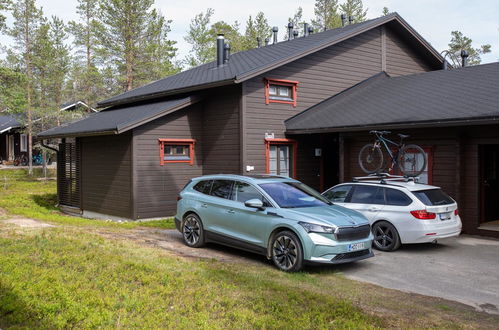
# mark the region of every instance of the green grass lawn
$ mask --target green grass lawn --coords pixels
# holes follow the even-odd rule
[[[128,232],[143,224],[88,220],[62,215],[55,206],[55,182],[27,179],[22,171],[0,171],[0,206],[5,212],[3,219],[18,215],[54,223],[55,227],[35,228],[23,228],[0,220],[0,329],[9,328],[206,328],[324,329],[336,328],[361,329],[385,327],[403,328],[494,328],[499,322],[498,317],[476,312],[470,307],[440,299],[404,293],[350,280],[337,273],[334,267],[313,269],[294,274],[280,272],[261,259],[256,262],[222,262],[217,260],[180,257],[174,253],[131,240],[102,234]],[[171,220],[147,223],[162,228],[171,228]]]
[[[32,178],[27,176],[27,170],[0,170],[0,207],[10,214],[22,216],[30,218],[42,220],[53,223],[60,223],[81,226],[95,226],[125,228],[135,228],[141,226],[171,229],[175,228],[173,219],[157,220],[142,222],[118,222],[106,220],[93,220],[70,216],[61,213],[57,207],[56,180],[41,180],[37,177],[41,174],[37,168]],[[48,174],[55,175],[52,169]]]

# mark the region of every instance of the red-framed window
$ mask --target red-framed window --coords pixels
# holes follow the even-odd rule
[[[424,150],[427,159],[426,166],[423,172],[418,176],[419,178],[419,183],[430,184],[434,183],[433,182],[433,154],[434,148],[430,146],[425,146],[421,148]],[[401,175],[400,170],[397,168],[389,172],[397,175]]]
[[[158,140],[160,147],[160,165],[164,165],[167,163],[188,163],[192,166],[194,164],[195,146],[196,140],[192,139],[160,139]]]
[[[271,174],[291,177],[296,179],[296,171],[297,167],[296,164],[298,143],[294,140],[290,139],[274,139],[266,138],[265,141],[266,163],[266,173]]]
[[[265,78],[265,104],[273,103],[277,103],[292,104],[295,108],[297,104],[297,91],[298,81],[285,80],[281,79],[277,79]]]

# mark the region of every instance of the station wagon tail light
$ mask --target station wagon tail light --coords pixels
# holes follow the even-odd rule
[[[459,215],[459,213],[458,209],[455,209],[454,211],[454,215],[457,216]]]
[[[303,222],[299,222],[300,225],[309,233],[313,232],[318,233],[322,233],[333,234],[337,228],[333,227],[320,225],[311,223]]]
[[[431,212],[427,212],[426,210],[416,210],[410,212],[415,218],[420,219],[427,220],[436,218],[436,214]]]

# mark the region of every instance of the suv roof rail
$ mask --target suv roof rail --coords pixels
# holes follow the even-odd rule
[[[370,174],[366,176],[357,177],[353,177],[352,181],[354,182],[358,182],[364,180],[375,180],[375,181],[379,180],[381,184],[385,184],[390,181],[395,181],[412,182],[417,183],[419,178],[417,177],[412,177],[396,175],[393,175],[389,173],[373,173],[375,174]]]

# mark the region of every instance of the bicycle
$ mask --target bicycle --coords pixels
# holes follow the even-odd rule
[[[33,165],[38,166],[43,164],[43,159],[41,154],[37,154],[36,156],[35,154],[32,158]]]
[[[14,159],[13,164],[15,166],[27,166],[28,164],[28,160],[26,156],[25,155],[22,155],[18,156]]]
[[[404,175],[408,177],[415,177],[419,175],[425,170],[427,161],[425,152],[420,146],[413,144],[404,144],[403,140],[410,135],[398,134],[400,138],[400,143],[395,142],[383,136],[392,133],[388,131],[369,131],[376,136],[374,143],[367,144],[361,148],[358,158],[359,165],[364,172],[368,174],[379,173],[384,164],[384,158],[382,150],[382,145],[392,161],[390,170],[392,170],[397,166]]]

